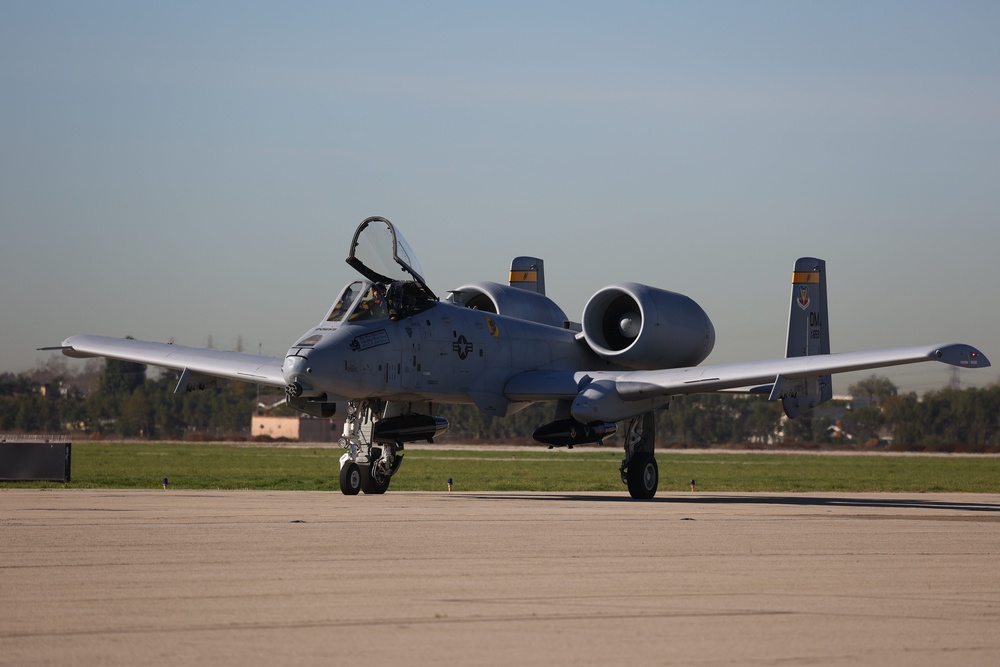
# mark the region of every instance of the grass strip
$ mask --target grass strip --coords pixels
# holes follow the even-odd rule
[[[673,453],[667,449],[656,453],[660,472],[660,491],[687,491],[692,478],[701,492],[798,492],[821,491],[860,492],[945,492],[1000,493],[1000,457],[786,454]],[[171,488],[195,489],[314,490],[338,491],[339,448],[286,448],[176,443],[76,443],[72,452],[72,479],[71,483],[19,482],[0,483],[0,488],[159,488],[165,476]],[[455,491],[626,491],[618,473],[622,455],[617,449],[495,451],[486,448],[465,450],[408,449],[400,471],[393,480],[391,490],[445,491],[450,477]]]

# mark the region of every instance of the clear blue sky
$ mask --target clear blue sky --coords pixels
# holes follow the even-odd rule
[[[612,281],[634,280],[686,293],[699,301],[714,320],[719,338],[710,362],[782,356],[793,260],[803,254],[828,260],[833,347],[840,351],[951,341],[974,343],[1000,364],[1000,301],[997,259],[1000,212],[1000,2],[688,2],[445,3],[61,2],[7,0],[0,11],[0,370],[25,370],[50,357],[34,349],[82,332],[231,347],[241,335],[246,349],[279,355],[322,315],[352,271],[344,262],[352,230],[366,215],[385,215],[404,231],[438,294],[472,280],[505,280],[511,256],[531,253],[546,259],[549,294],[576,320],[590,295]],[[887,374],[906,390],[925,391],[948,382],[947,367],[925,365]],[[964,385],[995,383],[998,372],[962,372]]]

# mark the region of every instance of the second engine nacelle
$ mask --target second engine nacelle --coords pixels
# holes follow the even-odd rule
[[[457,304],[491,313],[499,314],[562,328],[568,319],[560,307],[544,295],[509,286],[491,282],[477,282],[452,290],[447,299]]]
[[[585,340],[592,350],[607,361],[635,370],[692,366],[706,359],[714,347],[715,337],[714,327],[705,311],[694,301],[686,296],[636,283],[618,283],[604,288],[591,297],[584,309],[582,327]]]

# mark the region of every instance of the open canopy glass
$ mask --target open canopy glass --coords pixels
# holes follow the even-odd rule
[[[422,270],[412,250],[397,229],[387,219],[377,216],[365,219],[358,228],[354,236],[347,262],[368,279],[376,282],[389,283],[403,281],[417,283],[429,298],[436,299],[433,293],[427,286],[422,276]]]

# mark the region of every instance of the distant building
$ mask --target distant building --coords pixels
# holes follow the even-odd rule
[[[331,419],[324,419],[302,416],[267,416],[253,415],[251,425],[252,438],[267,437],[275,440],[279,439],[308,442],[334,442],[340,437],[342,428],[341,424]]]

